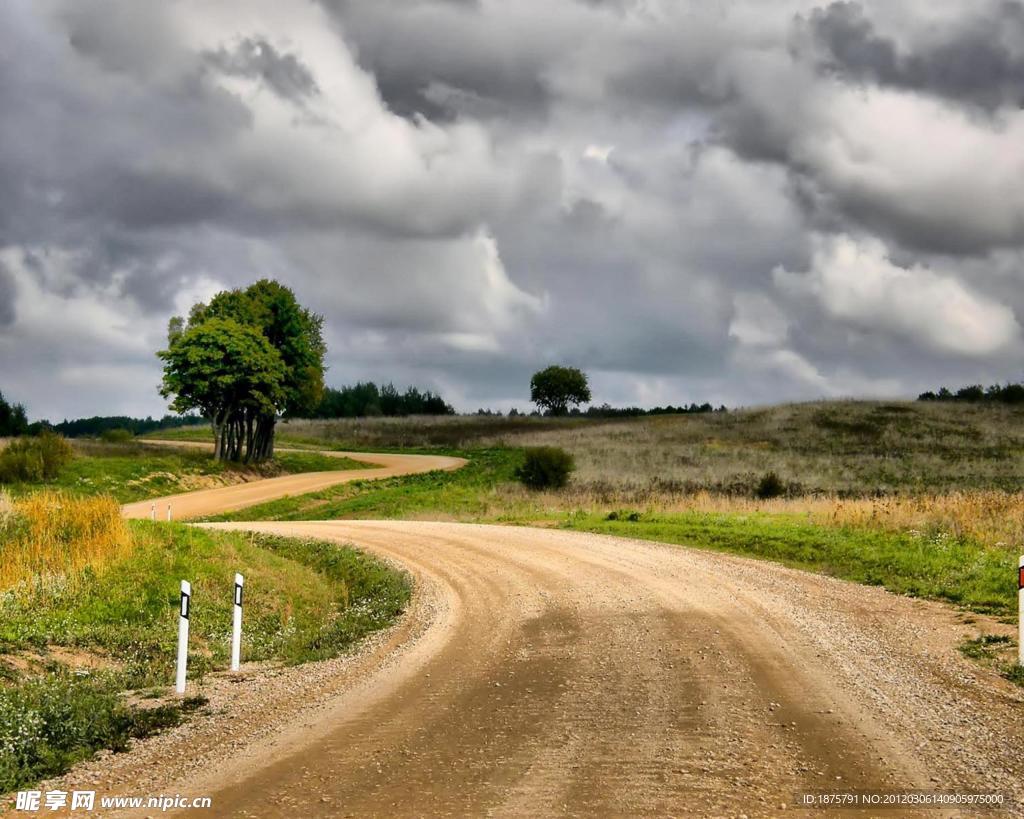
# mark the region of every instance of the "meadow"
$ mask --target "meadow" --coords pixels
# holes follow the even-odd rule
[[[462,451],[493,447],[560,446],[573,453],[578,467],[571,484],[575,498],[661,501],[705,491],[724,496],[750,497],[765,472],[776,472],[790,497],[822,496],[853,497],[936,494],[978,490],[1018,491],[1024,484],[1024,409],[1010,405],[915,402],[836,401],[793,404],[716,413],[604,420],[581,418],[466,416],[285,421],[278,426],[281,444],[315,448],[360,451],[407,449]],[[187,428],[165,432],[161,437],[209,441],[207,429]]]
[[[849,401],[808,403],[710,414],[615,420],[474,417],[305,421],[282,424],[282,435],[293,443],[341,449],[411,445],[469,456],[472,465],[458,472],[352,484],[252,508],[217,519],[417,518],[555,526],[698,546],[771,559],[857,581],[883,585],[893,591],[949,601],[971,610],[1009,618],[1015,611],[1014,567],[1024,539],[1024,411],[1000,405]],[[562,446],[574,456],[578,469],[564,490],[530,492],[513,478],[525,446]],[[779,477],[775,497],[757,497],[767,474]]]

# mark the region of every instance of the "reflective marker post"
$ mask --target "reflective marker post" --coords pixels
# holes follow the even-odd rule
[[[152,502],[151,507],[151,520],[155,522],[156,520],[156,504]]]
[[[177,658],[176,681],[175,691],[179,695],[183,695],[185,691],[189,628],[189,618],[191,587],[188,581],[182,580],[181,588]]]
[[[244,581],[243,575],[236,573],[234,587],[233,625],[231,651],[231,670],[236,673],[240,667],[241,628],[242,620],[242,608]]]
[[[167,521],[171,523],[172,517],[171,506],[172,505],[168,504],[167,509]]]
[[[1019,630],[1018,639],[1019,665],[1024,666],[1024,556],[1019,557],[1018,578],[1018,616]]]

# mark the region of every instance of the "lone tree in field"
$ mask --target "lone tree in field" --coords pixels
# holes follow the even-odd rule
[[[531,380],[531,401],[553,416],[564,416],[571,406],[590,401],[591,395],[586,375],[579,369],[554,365],[534,374]]]
[[[180,413],[197,410],[212,423],[215,441],[215,457],[221,460],[263,461],[273,456],[275,424],[279,415],[287,417],[311,413],[322,397],[325,347],[322,337],[322,317],[300,306],[291,290],[272,280],[262,280],[243,290],[222,291],[207,304],[194,305],[187,320],[177,316],[169,323],[168,348],[157,354],[165,363],[161,395],[174,398],[170,407]]]

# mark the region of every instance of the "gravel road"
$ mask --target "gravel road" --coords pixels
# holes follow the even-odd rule
[[[936,605],[759,561],[617,538],[549,530],[444,523],[341,521],[211,525],[349,542],[408,568],[418,587],[409,616],[353,657],[273,672],[250,667],[240,680],[219,676],[207,686],[213,712],[124,754],[78,768],[76,779],[110,792],[212,795],[214,810],[180,814],[257,817],[411,816],[833,816],[793,804],[803,792],[900,791],[991,792],[1022,796],[1022,691],[960,656],[954,646],[980,628],[1007,628]],[[1005,815],[972,808],[899,812],[898,816]]]

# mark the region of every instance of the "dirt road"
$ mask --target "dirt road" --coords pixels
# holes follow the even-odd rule
[[[210,795],[214,808],[201,815],[250,817],[419,816],[710,816],[833,815],[799,805],[798,793],[935,791],[1024,797],[1024,698],[1020,689],[959,655],[955,646],[980,630],[1008,633],[1009,627],[933,604],[757,561],[630,540],[559,531],[446,523],[341,521],[211,525],[350,542],[407,568],[417,585],[411,609],[399,626],[373,640],[355,656],[288,669],[253,669],[239,677],[213,675],[205,684],[211,711],[124,754],[80,765],[61,784],[99,788],[106,793]],[[177,517],[204,515],[347,480],[459,466],[458,459],[358,454],[381,469],[292,476],[171,498]],[[900,816],[1004,815],[966,807],[900,811]],[[148,516],[149,502],[125,507],[130,516]],[[881,805],[861,811],[865,816],[885,813]]]
[[[329,451],[316,453],[325,456],[347,458],[377,465],[373,468],[297,474],[185,493],[124,505],[121,510],[125,517],[136,519],[150,518],[155,504],[159,520],[165,520],[169,504],[174,520],[185,520],[239,509],[288,496],[315,492],[335,485],[352,481],[385,478],[442,470],[458,469],[467,463],[463,458],[429,455],[361,453]],[[163,446],[212,449],[212,445],[195,442],[161,441],[147,441],[147,443]],[[287,448],[277,448],[281,451],[292,451]]]
[[[358,545],[410,569],[418,586],[412,610],[401,626],[358,655],[325,668],[307,666],[235,684],[223,681],[210,692],[214,715],[152,741],[103,772],[109,792],[211,794],[214,816],[264,817],[405,816],[756,816],[805,814],[793,801],[800,792],[941,790],[1021,796],[1022,700],[1020,690],[959,656],[954,646],[972,629],[950,608],[751,560],[634,541],[558,531],[443,523],[357,522],[220,524],[213,526],[333,539]],[[900,816],[994,815],[976,808],[900,812]]]

